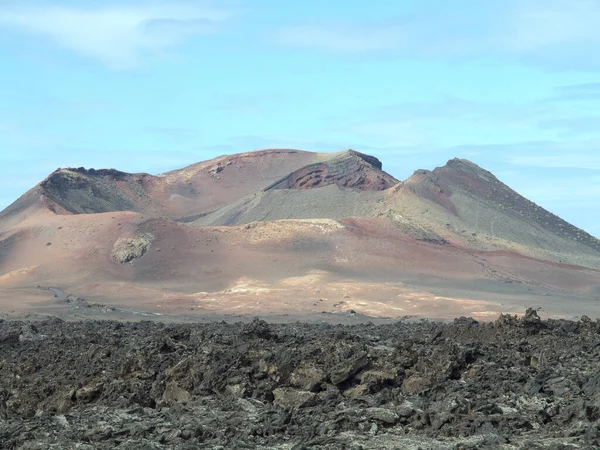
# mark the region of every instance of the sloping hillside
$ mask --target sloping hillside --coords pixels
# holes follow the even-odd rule
[[[58,169],[0,214],[0,227],[3,220],[22,216],[41,209],[58,214],[90,214],[121,211],[132,211],[158,217],[179,218],[198,216],[212,211],[262,189],[291,172],[323,158],[320,154],[302,151],[274,149],[233,155],[226,155],[157,176],[146,174],[131,174],[112,169],[96,169],[74,168]]]
[[[262,221],[285,219],[309,219],[322,218],[338,220],[349,217],[372,217],[378,212],[379,204],[385,197],[384,191],[400,182],[383,171],[381,162],[375,158],[349,149],[322,161],[305,166],[291,173],[260,191],[247,196],[197,220],[195,225],[231,225]]]
[[[466,160],[453,159],[447,164],[432,171],[420,170],[408,179],[401,188],[395,189],[386,203],[388,217],[400,226],[419,226],[447,241],[464,247],[479,250],[505,250],[552,261],[591,267],[600,267],[600,241],[582,230],[575,227],[525,198],[501,182],[491,173]]]
[[[403,183],[383,171],[380,160],[351,150],[330,154],[285,150],[267,150],[224,156],[160,175],[130,174],[111,169],[59,169],[0,214],[0,305],[5,309],[95,316],[133,310],[157,314],[335,314],[350,310],[373,316],[434,315],[441,318],[467,313],[482,319],[493,313],[521,311],[524,306],[540,305],[558,315],[575,316],[600,307],[600,245],[598,240],[522,197],[487,171],[466,160],[452,160],[436,170],[419,170]],[[65,298],[52,301],[44,287],[58,288]]]

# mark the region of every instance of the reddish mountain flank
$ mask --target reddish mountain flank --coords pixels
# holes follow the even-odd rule
[[[0,302],[3,311],[25,311],[113,317],[133,311],[179,317],[218,314],[289,314],[300,316],[354,311],[368,315],[394,317],[412,315],[443,317],[467,314],[482,318],[502,312],[522,311],[523,306],[540,306],[555,315],[593,314],[600,305],[600,241],[522,197],[487,171],[468,161],[455,159],[432,171],[420,170],[403,183],[383,171],[379,159],[351,150],[330,154],[278,149],[224,156],[160,175],[130,174],[111,169],[58,169],[0,214]],[[65,295],[53,298],[37,286],[56,288]]]

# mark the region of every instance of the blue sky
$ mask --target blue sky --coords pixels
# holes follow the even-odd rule
[[[352,148],[378,156],[388,172],[403,180],[418,168],[432,168],[455,156],[471,159],[524,195],[576,225],[600,237],[600,43],[600,2],[595,0],[431,0],[323,1],[285,2],[278,0],[165,1],[107,0],[0,0],[0,209],[6,206],[58,166],[113,167],[127,171],[158,173],[223,154],[277,147],[329,152]]]

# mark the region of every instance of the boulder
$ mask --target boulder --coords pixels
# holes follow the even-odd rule
[[[292,409],[305,407],[314,405],[316,397],[314,393],[307,391],[303,391],[290,388],[278,388],[273,390],[274,399],[274,403],[286,409]]]
[[[167,384],[167,385],[162,397],[162,402],[168,405],[179,403],[183,404],[187,403],[191,400],[191,396],[189,392],[181,388],[175,382],[171,382]]]

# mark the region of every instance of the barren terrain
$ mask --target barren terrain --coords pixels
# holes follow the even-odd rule
[[[523,198],[488,172],[465,160],[452,160],[434,171],[420,170],[403,183],[384,172],[378,159],[353,151],[325,154],[286,150],[267,150],[237,155],[228,155],[162,175],[128,174],[114,170],[59,169],[0,214],[0,303],[2,314],[14,316],[29,313],[56,315],[67,318],[103,318],[160,317],[164,320],[194,320],[205,317],[232,317],[251,314],[267,317],[369,317],[396,318],[415,315],[447,320],[462,314],[483,319],[533,306],[556,317],[600,316],[600,241]]]
[[[258,320],[250,322],[173,325],[151,322],[125,323],[110,321],[64,322],[55,318],[36,322],[0,321],[0,447],[7,449],[243,449],[444,449],[591,449],[600,446],[600,379],[598,369],[600,341],[599,324],[583,316],[581,321],[541,320],[533,309],[520,318],[504,315],[486,324],[462,317],[449,324],[421,321],[398,321],[385,325],[271,324]]]
[[[352,150],[329,155],[291,150],[267,150],[221,157],[158,176],[79,168],[58,169],[0,214],[0,447],[10,449],[190,449],[195,448],[322,449],[588,449],[600,446],[600,384],[597,367],[600,325],[588,317],[600,317],[600,241],[517,194],[487,171],[466,160],[454,159],[436,170],[419,170],[403,182],[384,172],[378,159]]]

